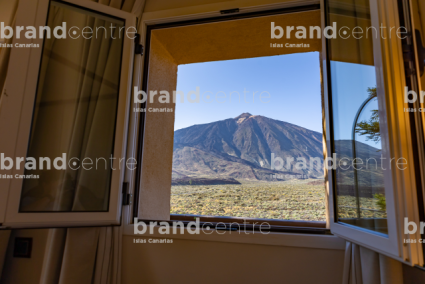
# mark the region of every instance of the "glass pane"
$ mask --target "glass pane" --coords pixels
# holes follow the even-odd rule
[[[123,43],[122,28],[125,22],[56,2],[51,2],[47,24],[52,30],[66,22],[66,38],[45,37],[30,139],[27,156],[37,162],[25,168],[25,175],[33,175],[39,178],[24,179],[20,206],[20,212],[65,211],[107,211],[109,207],[109,194],[112,171],[111,160],[114,146],[115,124],[118,100],[121,59]],[[81,34],[93,30],[92,34]],[[44,159],[43,167],[38,163]]]
[[[333,151],[336,155],[335,181],[336,203],[336,215],[338,221],[358,226],[378,232],[387,234],[387,229],[385,195],[383,168],[381,164],[382,152],[378,106],[376,73],[373,55],[373,38],[378,36],[377,30],[371,24],[369,1],[346,1],[328,1],[328,27],[336,24],[338,34],[336,38],[328,40],[329,49],[332,102],[333,146]],[[354,32],[364,31],[362,35]]]

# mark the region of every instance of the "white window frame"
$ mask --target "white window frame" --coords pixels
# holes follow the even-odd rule
[[[31,43],[38,44],[41,48],[13,48],[10,59],[9,66],[5,87],[6,96],[0,106],[0,133],[8,135],[0,140],[0,152],[4,153],[6,157],[26,157],[30,131],[43,46],[43,39],[26,39],[22,36],[20,40],[15,38],[13,43]],[[110,189],[109,212],[59,212],[37,213],[19,213],[19,206],[22,187],[22,179],[0,179],[0,223],[6,228],[64,227],[83,226],[120,225],[121,219],[122,187],[124,179],[125,167],[121,169],[113,171]],[[126,157],[127,139],[133,71],[134,47],[134,39],[124,36],[120,83],[113,156],[118,157]],[[18,8],[16,26],[42,26],[46,25],[50,0],[21,0]],[[94,2],[81,0],[62,0],[63,3],[76,5],[85,9],[119,18],[125,21],[125,27],[137,27],[136,15]],[[12,169],[2,174],[23,174],[24,169],[18,170]],[[113,168],[118,168],[119,161],[115,159],[113,163]]]
[[[412,176],[414,169],[411,147],[409,147],[410,141],[409,132],[404,128],[409,118],[403,114],[403,93],[405,84],[404,79],[404,71],[401,43],[397,38],[388,39],[389,33],[373,39],[373,50],[375,64],[381,123],[381,133],[383,149],[383,155],[386,159],[384,167],[389,169],[389,157],[404,157],[408,159],[408,170],[402,171],[398,170],[393,166],[391,170],[384,170],[384,180],[387,210],[388,237],[378,233],[359,227],[338,222],[335,218],[333,172],[332,170],[328,171],[329,188],[329,205],[330,227],[332,233],[345,239],[411,265],[423,265],[423,259],[421,251],[421,244],[405,244],[403,240],[407,238],[416,239],[421,239],[420,234],[408,236],[404,235],[404,217],[419,224],[417,209],[418,204],[414,192],[415,185]],[[372,25],[378,28],[382,24],[387,27],[398,26],[397,1],[389,0],[370,0],[370,8]],[[326,128],[330,130],[330,107],[328,77],[327,52],[323,52],[324,81],[326,118]],[[322,28],[326,27],[325,18],[326,20],[325,0],[321,0],[322,10]],[[329,152],[331,148],[330,136],[328,134],[326,144]],[[323,51],[327,50],[326,38],[322,37]],[[397,65],[399,72],[394,72]]]

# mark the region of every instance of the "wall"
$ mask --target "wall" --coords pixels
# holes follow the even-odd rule
[[[39,229],[35,230],[16,230],[12,231],[9,244],[6,255],[5,263],[1,277],[0,284],[9,284],[24,283],[26,284],[39,283],[42,271],[43,261],[45,254],[46,243],[48,234],[48,230]],[[13,257],[14,241],[14,237],[28,237],[33,238],[32,251],[31,258],[19,258]]]
[[[306,284],[310,283],[321,284],[340,284],[342,280],[344,250],[294,247],[205,241],[174,239],[172,244],[134,244],[132,236],[123,236],[122,283],[128,284],[135,283],[147,283],[151,284],[162,283],[188,284],[195,283],[275,283]]]
[[[421,283],[425,283],[425,270],[420,269],[415,267],[408,266],[403,264],[403,273],[404,283],[406,284]]]
[[[0,277],[2,272],[5,259],[9,241],[10,233],[12,233],[8,230],[6,231],[0,231]]]
[[[145,6],[143,16],[143,20],[154,21],[162,21],[161,19],[172,17],[181,17],[185,18],[195,16],[200,14],[212,16],[220,16],[220,11],[230,9],[239,8],[240,12],[250,12],[257,11],[261,5],[261,10],[269,10],[286,7],[313,4],[319,4],[320,0],[181,0],[177,1],[173,0],[147,0]]]
[[[149,59],[149,64],[150,68],[149,72],[148,91],[157,91],[157,95],[153,99],[152,103],[148,99],[146,108],[158,109],[167,108],[172,110],[172,112],[146,112],[145,132],[143,148],[142,169],[142,173],[139,198],[139,218],[146,219],[168,220],[170,217],[170,206],[171,182],[173,147],[174,131],[175,105],[172,100],[173,90],[176,90],[177,80],[177,65],[174,59],[157,39],[153,35],[151,45],[151,51]],[[160,103],[158,99],[162,90],[166,90],[170,95],[170,103]]]
[[[174,10],[185,8],[199,8],[204,5],[205,9],[209,6],[211,10],[215,6],[219,9],[229,9],[239,7],[239,8],[246,7],[257,4],[258,1],[223,0],[181,0],[177,1],[163,0],[147,0],[144,12],[151,12],[167,10],[176,9]],[[262,0],[260,4],[272,4],[284,2],[290,2],[294,0]]]
[[[152,32],[167,50],[178,65],[184,64],[250,58],[309,52],[320,51],[322,43],[320,38],[317,38],[317,32],[313,32],[313,38],[310,38],[309,26],[320,27],[321,23],[320,10],[313,11],[281,14],[209,23],[161,29],[157,29]],[[290,32],[289,39],[285,26],[291,26],[296,27],[301,26],[306,27],[305,39],[296,38],[296,31]],[[274,22],[276,27],[279,26],[284,30],[283,36],[279,39],[271,39],[271,22]],[[271,43],[280,44],[284,47],[270,47]],[[294,45],[304,43],[305,47],[296,47]],[[293,44],[293,47],[286,47],[286,44]],[[276,30],[275,34],[279,34]]]

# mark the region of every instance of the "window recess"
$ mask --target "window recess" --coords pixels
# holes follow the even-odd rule
[[[324,158],[323,143],[323,128],[320,80],[320,66],[319,53],[321,49],[321,41],[317,38],[304,40],[306,46],[295,48],[275,48],[270,46],[270,23],[274,21],[278,25],[285,27],[287,25],[320,26],[320,17],[318,5],[255,14],[243,15],[230,21],[226,18],[184,22],[170,24],[147,26],[145,76],[143,91],[149,95],[150,91],[166,90],[171,95],[176,91],[181,67],[192,64],[207,62],[236,61],[237,59],[264,58],[268,56],[272,59],[289,54],[304,54],[309,52],[317,72],[317,87],[315,91],[317,102],[317,114],[318,130],[312,134],[315,138],[314,146],[306,151],[314,150],[321,162]],[[143,166],[136,182],[140,187],[135,194],[134,215],[141,220],[177,220],[185,214],[203,215],[201,211],[193,213],[185,212],[174,212],[172,208],[174,189],[169,189],[176,184],[175,176],[177,171],[175,166],[177,129],[174,124],[178,122],[178,114],[189,111],[181,108],[171,100],[160,103],[157,95],[153,101],[148,100],[144,102],[146,111],[141,114],[145,117],[139,132],[144,138],[139,140],[139,162]],[[326,189],[323,169],[319,169],[314,183],[324,198],[318,202],[309,203],[312,212],[319,206],[322,213],[320,220],[310,222],[302,217],[298,217],[299,222],[282,220],[281,226],[292,226],[326,228]],[[278,175],[286,173],[270,171],[271,152],[264,157],[268,164],[253,166],[256,169]],[[212,218],[217,221],[221,218],[234,217],[231,213],[221,213],[214,216],[200,216],[204,218]],[[314,182],[306,179],[311,177],[313,173],[299,173],[297,181]],[[190,177],[181,181],[196,186],[199,179]],[[148,109],[170,108],[173,112],[153,112]],[[258,44],[253,44],[252,37],[245,36],[247,32],[256,34]],[[286,38],[271,40],[275,43],[287,42]],[[240,122],[247,118],[248,113],[244,113],[240,118]],[[290,42],[295,44],[295,32]],[[291,219],[291,216],[275,218]],[[268,218],[259,216],[246,216],[247,217]],[[230,118],[238,118],[239,113]],[[192,124],[200,124],[194,119]],[[280,65],[284,68],[290,68],[286,65]],[[217,52],[224,49],[227,52]],[[250,64],[255,69],[255,63]],[[231,220],[237,222],[237,217]],[[216,26],[223,26],[219,30]],[[228,24],[232,29],[226,28]],[[275,210],[285,209],[280,207]],[[299,149],[305,152],[305,148]]]

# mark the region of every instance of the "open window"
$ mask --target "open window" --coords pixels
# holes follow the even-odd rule
[[[179,65],[177,76],[177,89],[184,98],[177,97],[176,102],[171,197],[171,214],[174,219],[187,215],[205,216],[256,219],[304,221],[324,225],[326,218],[326,194],[323,164],[323,147],[322,98],[320,84],[320,53],[315,51],[280,55]],[[199,95],[199,102],[193,100]]]
[[[320,30],[320,12],[318,4],[303,7],[253,14],[246,14],[239,17],[221,18],[147,26],[145,81],[139,99],[145,104],[140,110],[144,119],[139,157],[142,170],[135,184],[140,184],[140,190],[136,189],[135,216],[147,220],[192,220],[197,217],[206,222],[253,222],[266,221],[275,226],[320,228],[322,234],[326,226],[326,187],[324,170],[323,115],[320,56],[321,49]],[[305,26],[307,31],[305,38],[301,38],[293,32],[287,37],[286,26]],[[285,36],[278,31],[285,28]],[[312,33],[308,27],[317,27]],[[313,117],[305,120],[307,113]]]
[[[391,154],[388,135],[385,88],[380,68],[382,64],[377,1],[372,0],[345,6],[345,1],[325,1],[326,26],[336,25],[340,29],[344,27],[335,38],[326,39],[327,88],[328,94],[326,102],[329,109],[327,120],[329,130],[328,145],[330,152],[335,154],[337,160],[334,168],[328,171],[331,191],[333,197],[330,215],[332,231],[355,241],[361,240],[366,244],[387,252],[398,254],[398,236],[396,222],[392,173],[390,161]],[[360,29],[368,33],[368,37],[364,36],[361,38],[351,33]]]
[[[35,1],[23,1],[19,4],[16,26],[25,27],[22,33],[15,38],[5,90],[5,95],[1,105],[0,131],[7,134],[7,139],[1,139],[0,146],[2,154],[2,178],[0,182],[0,223],[6,228],[39,227],[60,227],[120,224],[124,171],[135,169],[135,163],[126,159],[126,147],[133,64],[136,19],[134,15],[93,2],[76,0],[64,1],[45,0]],[[30,36],[27,27],[34,27]]]
[[[377,0],[357,1],[342,1],[325,0],[323,4],[323,27],[334,27],[334,32],[328,32],[328,37],[323,37],[325,77],[324,81],[327,122],[327,146],[330,152],[336,156],[336,166],[328,171],[330,190],[330,224],[331,232],[348,240],[405,262],[422,265],[423,261],[419,230],[409,234],[405,229],[408,221],[419,225],[418,200],[422,196],[421,185],[421,167],[419,161],[423,158],[417,153],[423,153],[423,137],[417,140],[417,134],[423,135],[415,130],[415,118],[408,113],[408,105],[404,98],[406,82],[403,70],[410,73],[408,64],[403,66],[403,57],[408,59],[407,49],[401,44],[408,36],[408,24],[393,17],[403,12],[402,1],[381,1]]]

